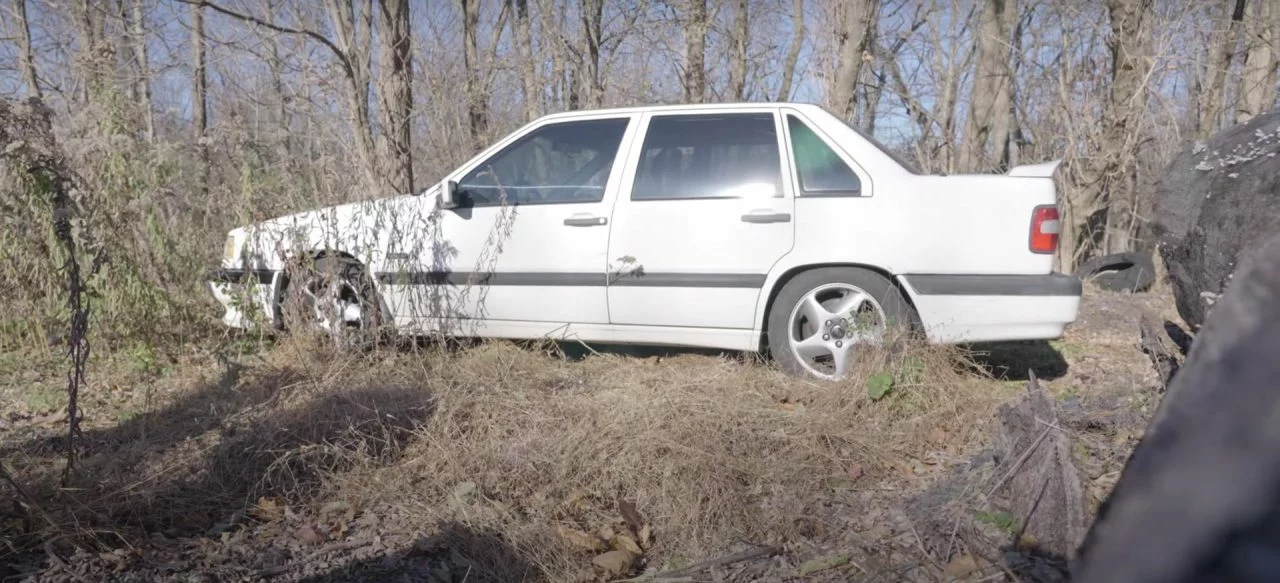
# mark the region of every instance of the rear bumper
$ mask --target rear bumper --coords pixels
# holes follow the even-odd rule
[[[265,269],[249,270],[220,268],[210,271],[206,276],[211,292],[224,310],[222,321],[225,326],[236,328],[251,328],[257,323],[269,325],[274,324],[276,289],[278,278],[278,271]]]
[[[899,276],[898,280],[911,297],[930,341],[937,343],[1058,339],[1062,337],[1067,326],[1076,321],[1082,289],[1081,281],[1073,276],[1058,274],[1036,275],[964,275],[918,274]]]

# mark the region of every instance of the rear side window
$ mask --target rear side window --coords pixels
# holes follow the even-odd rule
[[[841,159],[839,155],[806,124],[796,117],[788,115],[787,120],[800,188],[800,196],[859,196],[861,192],[861,183],[856,173]]]
[[[770,113],[744,113],[740,114],[673,115],[653,117],[645,136],[632,193],[632,200],[712,199],[727,198],[767,198],[783,196],[780,150],[774,116]]]

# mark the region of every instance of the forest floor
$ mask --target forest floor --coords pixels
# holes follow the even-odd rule
[[[1138,318],[1144,310],[1178,323],[1168,293],[1118,294],[1088,289],[1079,320],[1060,341],[969,347],[923,347],[898,356],[874,355],[849,380],[830,385],[789,378],[765,364],[736,355],[683,352],[588,352],[566,347],[487,343],[457,349],[403,348],[359,355],[338,354],[306,338],[259,344],[240,338],[164,351],[140,349],[96,358],[87,372],[78,463],[67,487],[61,485],[66,427],[63,363],[26,355],[0,355],[0,459],[17,483],[0,485],[0,581],[593,581],[648,576],[657,581],[989,581],[1006,579],[1012,568],[995,549],[1011,543],[1020,521],[997,491],[955,478],[990,473],[992,430],[997,408],[1024,395],[1030,368],[1063,410],[1081,413],[1069,428],[1090,514],[1108,492],[1159,400],[1159,379],[1138,346]]]

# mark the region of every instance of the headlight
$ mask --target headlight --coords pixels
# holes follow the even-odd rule
[[[229,264],[233,262],[236,258],[238,253],[237,252],[236,238],[234,233],[229,233],[226,239],[224,247],[224,260]]]

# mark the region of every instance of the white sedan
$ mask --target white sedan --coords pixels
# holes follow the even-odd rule
[[[819,106],[796,103],[661,106],[571,112],[545,116],[504,137],[423,192],[308,211],[234,229],[228,235],[223,261],[210,282],[229,326],[315,327],[339,338],[383,328],[397,333],[688,346],[766,352],[787,371],[829,379],[842,377],[862,347],[885,342],[891,332],[909,329],[933,343],[1059,338],[1076,317],[1081,291],[1079,278],[1052,272],[1059,228],[1053,173],[1057,162],[1017,167],[1003,175],[928,176]]]

